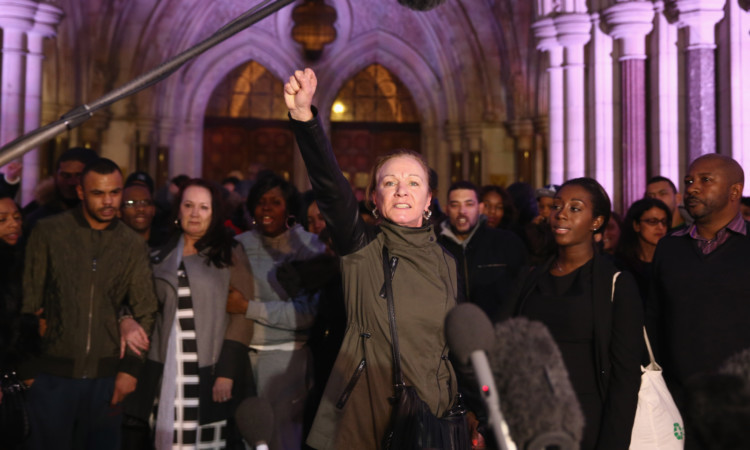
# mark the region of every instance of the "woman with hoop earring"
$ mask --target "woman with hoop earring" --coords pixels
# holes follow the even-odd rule
[[[282,266],[288,268],[292,262],[309,260],[324,253],[326,247],[315,234],[305,231],[301,225],[294,223],[293,213],[299,209],[299,194],[292,185],[274,173],[264,172],[250,190],[247,200],[247,208],[255,223],[253,229],[236,237],[244,248],[255,277],[255,297],[248,304],[246,317],[255,321],[254,335],[250,344],[250,357],[259,396],[267,399],[272,403],[274,418],[274,436],[270,444],[271,449],[301,449],[305,402],[311,386],[312,374],[312,354],[306,343],[318,309],[318,293],[306,290],[301,284],[278,279],[277,275]]]

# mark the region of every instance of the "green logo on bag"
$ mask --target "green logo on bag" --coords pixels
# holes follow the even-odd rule
[[[674,434],[677,440],[682,440],[684,437],[684,432],[682,428],[679,423],[674,423]]]

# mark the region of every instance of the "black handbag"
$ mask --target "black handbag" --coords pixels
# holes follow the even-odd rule
[[[25,393],[28,388],[18,379],[14,371],[2,372],[0,382],[2,393],[2,399],[0,402],[0,434],[2,442],[1,448],[14,448],[22,443],[29,434],[30,428],[28,413],[26,408],[25,399]]]
[[[389,258],[387,247],[383,247],[384,292],[387,299],[389,322],[392,340],[394,394],[392,398],[393,408],[389,429],[383,439],[382,446],[383,450],[410,450],[423,449],[470,450],[471,444],[466,417],[460,394],[458,394],[452,408],[441,418],[436,417],[425,402],[420,397],[414,387],[405,385],[401,368],[399,346],[395,318],[395,311],[392,286],[392,279],[398,261],[397,257]]]

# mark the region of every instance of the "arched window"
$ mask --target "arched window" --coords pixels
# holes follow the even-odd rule
[[[402,123],[419,123],[419,116],[409,91],[397,77],[380,64],[372,64],[357,74],[345,84],[339,92],[333,105],[331,113],[331,120],[343,122],[379,122]]]
[[[331,112],[331,141],[340,166],[355,190],[363,190],[367,183],[369,171],[379,156],[389,153],[392,149],[405,148],[420,151],[420,118],[410,92],[402,82],[391,72],[381,64],[372,64],[347,81],[339,91],[333,104]]]
[[[206,111],[206,117],[248,118],[286,120],[287,111],[281,93],[283,89],[283,83],[269,72],[265,67],[254,61],[250,61],[232,70],[214,90]]]
[[[288,179],[292,177],[293,165],[294,139],[288,125],[287,110],[282,94],[283,83],[258,62],[249,61],[235,68],[215,87],[206,109],[204,133],[203,177],[219,181],[231,174],[245,176],[261,167],[272,170]]]

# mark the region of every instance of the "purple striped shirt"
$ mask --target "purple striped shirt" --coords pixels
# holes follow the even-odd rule
[[[746,223],[739,211],[734,219],[722,229],[718,231],[714,239],[709,240],[701,236],[698,232],[695,222],[689,227],[678,231],[673,234],[675,236],[683,236],[687,234],[692,238],[697,241],[698,246],[704,255],[708,255],[727,241],[732,232],[745,236],[747,234]]]

